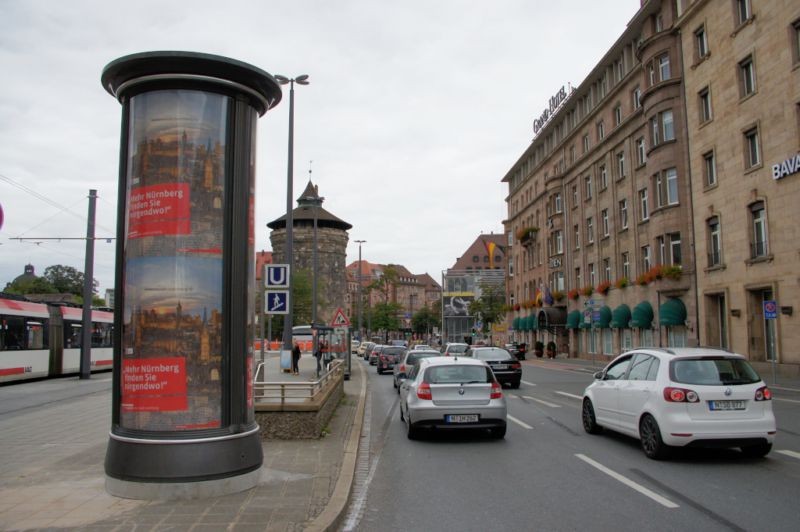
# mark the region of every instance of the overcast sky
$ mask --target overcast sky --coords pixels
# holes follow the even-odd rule
[[[480,233],[502,232],[507,186],[499,181],[532,140],[532,123],[563,84],[579,85],[620,35],[641,4],[639,0],[575,0],[568,2],[529,0],[340,0],[296,0],[157,2],[0,0],[0,201],[5,217],[0,233],[0,290],[31,262],[40,276],[48,265],[65,264],[83,271],[85,243],[81,240],[22,242],[15,237],[85,237],[89,189],[98,190],[96,237],[115,237],[121,105],[99,85],[103,66],[121,56],[145,51],[180,50],[217,54],[247,62],[275,75],[309,75],[311,84],[295,90],[295,148],[294,199],[304,190],[311,169],[326,209],[352,225],[347,263],[358,259],[357,239],[366,240],[361,255],[370,262],[403,264],[414,274],[429,273],[438,281],[442,270],[451,266]],[[267,223],[285,214],[289,96],[286,89],[283,101],[259,120],[257,150],[256,249],[271,251]],[[102,293],[114,284],[114,242],[96,241],[94,273]]]

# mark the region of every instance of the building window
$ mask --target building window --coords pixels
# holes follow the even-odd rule
[[[750,0],[735,0],[737,26],[742,24],[748,21],[752,17],[752,12]]]
[[[596,274],[595,267],[594,263],[589,263],[588,266],[588,273],[589,277],[588,281],[591,286],[595,286],[596,284]]]
[[[587,134],[582,137],[583,152],[584,154],[588,152],[590,147],[589,139],[589,135]]]
[[[621,252],[622,277],[630,279],[630,261],[629,252]]]
[[[748,169],[758,166],[761,162],[760,156],[759,139],[758,128],[756,127],[748,130],[744,133],[745,153],[745,168]]]
[[[574,246],[576,250],[580,248],[580,228],[579,224],[577,224],[573,226],[574,232],[574,242],[575,242]]]
[[[472,259],[473,262],[479,262],[479,260],[480,260],[478,256],[473,256]]]
[[[623,229],[627,229],[628,225],[628,214],[627,212],[628,208],[627,203],[627,199],[619,200],[619,207],[620,227]]]
[[[656,78],[655,69],[653,62],[651,62],[653,61],[649,62],[647,66],[648,70],[648,74],[649,86],[653,86],[656,82]]]
[[[621,124],[622,120],[622,112],[621,105],[617,105],[614,109],[614,112],[615,126],[619,126]]]
[[[563,291],[565,289],[564,282],[564,274],[561,270],[553,273],[553,286],[555,290]]]
[[[555,246],[556,254],[562,254],[563,252],[563,236],[561,231],[559,230],[560,231],[555,231],[554,235],[555,241]]]
[[[704,25],[703,25],[695,31],[695,40],[697,59],[705,58],[708,54],[708,43],[706,30]]]
[[[562,211],[562,204],[561,197],[560,193],[556,193],[554,196],[554,200],[555,212],[557,213],[561,213]]]
[[[703,153],[704,167],[704,181],[706,186],[708,187],[716,185],[717,179],[715,157],[714,151],[713,150],[704,154]]]
[[[483,261],[484,263],[488,263],[489,261],[489,256],[487,255],[483,257]]]
[[[649,245],[646,245],[641,247],[641,252],[642,272],[646,272],[652,267],[652,263],[651,248]]]
[[[658,255],[658,263],[663,264],[668,264],[668,259],[666,251],[666,243],[664,236],[657,236],[656,239],[656,247]]]
[[[754,93],[756,89],[756,82],[754,62],[752,56],[749,56],[739,62],[740,97],[744,98]]]
[[[600,165],[599,170],[600,184],[600,188],[601,190],[605,190],[608,186],[608,182],[606,166],[603,164],[604,165]]]
[[[592,180],[591,176],[587,176],[584,178],[585,184],[585,199],[588,200],[592,198]]]
[[[663,18],[661,14],[659,12],[654,18],[654,32],[657,33],[663,31]]]
[[[617,155],[617,178],[620,179],[625,177],[625,157],[624,152],[618,152]]]
[[[792,24],[791,37],[791,47],[793,58],[793,63],[796,64],[800,63],[800,18]]]
[[[621,60],[616,61],[617,81],[621,81],[624,77],[625,72],[624,71],[624,62]]]
[[[681,238],[680,233],[669,233],[670,256],[671,264],[674,265],[682,265]]]
[[[632,97],[633,109],[636,110],[640,108],[641,106],[641,89],[637,86],[633,89],[632,93]]]
[[[698,93],[699,111],[700,124],[708,122],[712,119],[711,97],[709,87],[706,87]]]
[[[649,219],[648,194],[647,188],[639,190],[640,208],[640,220],[645,221]]]
[[[763,200],[750,205],[750,211],[752,227],[751,258],[765,257],[768,253],[767,226],[765,207]]]
[[[659,173],[656,177],[657,207],[663,207],[669,205],[674,205],[678,203],[677,172],[675,168],[671,168]]]
[[[610,233],[609,228],[609,222],[608,209],[603,209],[601,212],[602,227],[603,231],[603,236],[609,236]]]
[[[604,137],[604,124],[602,121],[597,123],[597,133],[598,141],[602,140]]]
[[[637,165],[640,166],[644,165],[646,161],[646,148],[645,141],[644,137],[639,137],[636,141]]]
[[[573,208],[577,208],[578,204],[579,204],[578,187],[577,185],[573,185],[572,188]]]
[[[587,243],[592,243],[594,242],[594,238],[593,219],[592,217],[588,217],[586,222],[587,230]]]
[[[575,159],[575,148],[574,146],[570,146],[569,151],[569,160],[570,164],[574,163]]]
[[[611,267],[610,258],[604,258],[603,261],[603,280],[607,282],[611,282]]]
[[[669,54],[662,54],[658,59],[659,81],[665,81],[671,78],[671,75]]]
[[[583,286],[582,280],[581,269],[580,267],[576,267],[575,270],[575,288],[579,288]]]
[[[670,141],[675,139],[674,127],[673,122],[673,114],[671,110],[668,110],[661,113],[661,120],[663,128],[663,141]]]
[[[708,220],[707,224],[708,236],[708,246],[709,250],[708,255],[708,267],[714,267],[722,264],[722,248],[721,233],[719,217],[715,216]]]
[[[659,117],[655,116],[650,119],[651,139],[651,144],[656,147],[660,142],[660,127],[658,122],[658,118]]]

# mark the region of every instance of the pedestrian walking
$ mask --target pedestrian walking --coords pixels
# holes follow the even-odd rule
[[[299,360],[301,356],[301,351],[298,343],[296,341],[292,350],[292,373],[295,375],[299,375]]]

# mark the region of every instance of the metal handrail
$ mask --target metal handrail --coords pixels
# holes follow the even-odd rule
[[[259,377],[264,373],[264,362],[260,362],[256,370],[253,385],[254,401],[258,404],[273,404],[277,402],[281,404],[310,402],[327,387],[330,382],[336,379],[343,378],[344,368],[344,361],[340,359],[335,359],[328,364],[328,368],[316,381],[298,382],[277,382],[259,381]]]

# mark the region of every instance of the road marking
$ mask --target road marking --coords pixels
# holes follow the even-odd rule
[[[554,393],[568,397],[579,400],[583,400],[583,397],[578,395],[572,394],[565,392],[559,391],[555,391]]]
[[[531,430],[533,427],[514,417],[509,415],[506,415],[508,419],[526,429]]]
[[[537,386],[535,385],[537,384],[522,380],[521,379],[521,383],[522,383],[529,386]]]
[[[796,400],[786,399],[782,398],[778,398],[773,396],[773,400],[781,401],[786,402],[796,403],[800,404],[800,401]]]
[[[777,452],[793,458],[800,459],[800,453],[794,451],[788,450],[778,450]]]
[[[543,400],[528,396],[522,396],[523,398],[537,402],[549,407],[554,408],[559,408],[562,406],[557,404],[548,402]]]
[[[668,499],[631,480],[624,476],[612,470],[590,458],[582,454],[575,454],[576,457],[631,488],[648,497],[666,507],[672,509],[680,507]]]

